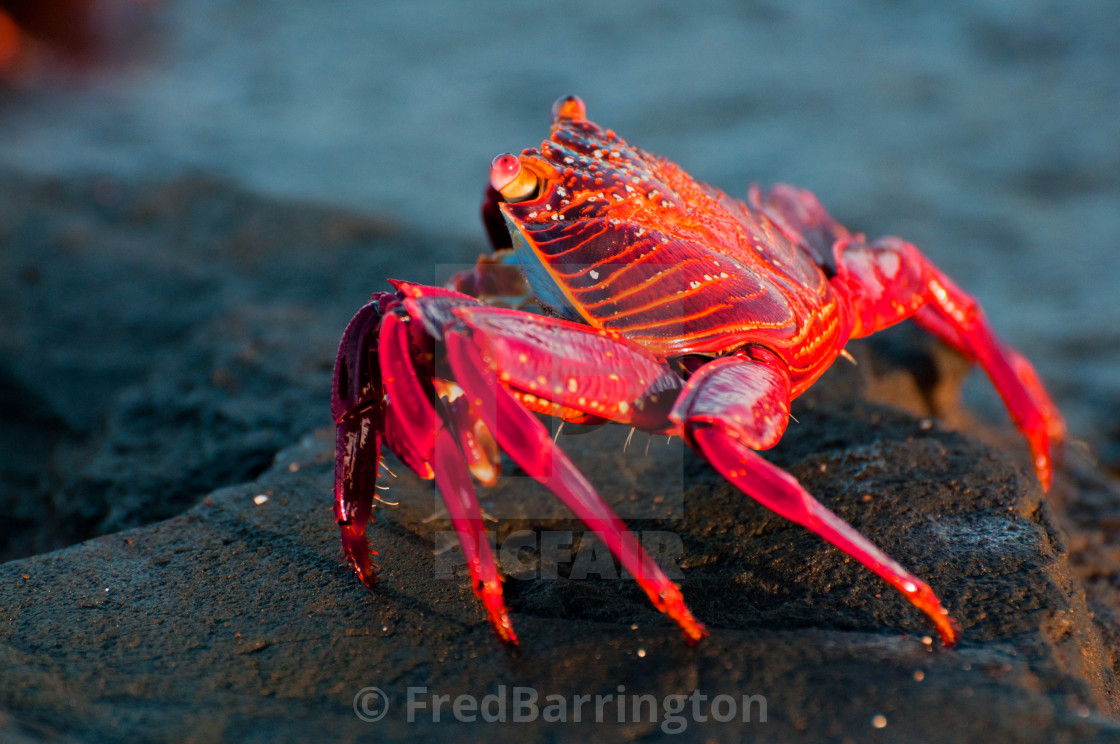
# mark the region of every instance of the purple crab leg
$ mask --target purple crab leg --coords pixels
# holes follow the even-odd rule
[[[376,298],[355,315],[345,330],[336,361],[332,390],[332,414],[336,424],[336,452],[334,513],[341,530],[344,552],[349,562],[362,581],[369,587],[375,581],[378,567],[370,561],[371,552],[366,537],[366,527],[371,515],[380,457],[381,438],[385,417],[380,370],[375,358],[376,340],[383,317]]]
[[[592,530],[599,533],[610,551],[640,584],[656,607],[676,621],[689,642],[695,642],[708,633],[686,607],[678,586],[667,577],[573,463],[552,440],[546,428],[499,383],[496,374],[489,369],[466,330],[450,329],[445,336],[448,358],[456,380],[465,392],[472,408],[494,435],[500,447],[531,476],[550,490]]]

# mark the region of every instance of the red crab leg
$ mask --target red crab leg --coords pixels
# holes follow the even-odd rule
[[[885,237],[868,244],[862,235],[853,235],[827,213],[812,193],[780,183],[764,194],[752,187],[751,202],[777,222],[792,237],[811,249],[825,267],[837,273],[832,285],[846,295],[853,311],[855,326],[851,337],[864,336],[912,316],[917,324],[983,366],[1019,430],[1025,435],[1032,452],[1034,469],[1045,490],[1051,486],[1054,460],[1059,456],[1066,425],[1029,362],[1020,353],[1002,343],[992,331],[978,303],[935,266],[914,246],[896,237]]]
[[[396,423],[400,426],[402,449],[409,456],[404,458],[420,476],[430,479],[433,474],[429,463],[436,435],[440,426],[439,419],[432,405],[431,393],[424,390],[416,373],[409,343],[409,331],[404,321],[391,312],[383,319],[378,346],[378,357],[381,367],[386,396],[389,402],[387,414],[395,418]]]
[[[686,440],[736,487],[774,512],[809,529],[886,580],[932,620],[946,646],[955,643],[959,631],[929,586],[892,559],[874,544],[816,500],[791,475],[765,460],[751,449],[774,446],[783,433],[789,413],[790,376],[777,358],[765,350],[752,349],[749,356],[725,357],[703,366],[690,378],[671,416],[682,423]]]
[[[502,382],[523,395],[549,401],[567,408],[632,426],[647,431],[659,431],[669,426],[667,416],[681,387],[680,377],[642,347],[610,333],[567,321],[499,308],[473,306],[455,308],[453,312],[471,329],[473,342],[501,373]]]
[[[517,643],[504,602],[497,568],[484,533],[480,508],[460,442],[469,443],[474,421],[464,407],[453,402],[445,406],[449,422],[442,421],[424,389],[411,358],[408,327],[403,320],[389,313],[383,320],[378,346],[386,396],[390,404],[386,411],[388,421],[395,417],[401,425],[400,452],[419,453],[424,470],[418,472],[434,478],[459,537],[475,592],[484,605],[496,634],[504,641]],[[407,417],[396,415],[409,410]],[[420,322],[414,317],[410,323]]]
[[[1066,428],[1061,415],[1045,390],[1033,366],[1019,352],[1003,343],[996,337],[978,304],[935,268],[929,265],[929,272],[934,275],[930,283],[934,302],[922,308],[913,318],[917,324],[981,365],[985,370],[1004,402],[1014,422],[1027,439],[1033,455],[1035,470],[1044,490],[1049,490],[1052,482],[1054,460],[1059,457]]]
[[[436,437],[433,462],[436,482],[461,543],[475,593],[484,605],[496,634],[504,641],[515,644],[517,640],[503,598],[500,578],[484,530],[480,507],[465,461],[453,434],[443,428]]]
[[[856,321],[853,337],[866,335],[910,316],[921,326],[980,364],[1003,400],[1013,421],[1026,438],[1032,451],[1034,468],[1043,488],[1048,490],[1052,480],[1054,459],[1058,456],[1065,431],[1064,421],[1042,386],[1034,369],[1024,357],[996,337],[976,300],[964,292],[912,245],[898,238],[886,237],[869,244],[840,239],[834,249],[839,271],[836,282],[845,288],[851,298]]]
[[[500,446],[531,476],[554,493],[592,530],[599,533],[610,551],[640,584],[656,607],[677,621],[687,639],[692,643],[706,635],[706,631],[687,608],[679,589],[662,571],[578,469],[552,440],[546,428],[499,383],[496,374],[489,369],[467,331],[455,329],[446,332],[448,358],[456,379],[467,395],[472,408],[494,435]]]

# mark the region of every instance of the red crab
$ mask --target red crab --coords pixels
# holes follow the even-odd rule
[[[777,444],[787,426],[791,400],[806,390],[844,350],[846,343],[908,318],[982,365],[1029,443],[1038,479],[1048,488],[1065,429],[1061,418],[1026,359],[996,339],[978,305],[911,245],[893,236],[870,242],[837,223],[809,192],[781,184],[764,193],[753,187],[745,204],[588,121],[582,101],[570,96],[555,103],[550,137],[538,148],[494,159],[483,213],[497,253],[454,281],[457,290],[392,281],[396,291],[377,293],[349,324],[341,341],[331,398],[337,437],[335,511],[348,561],[368,586],[377,578],[366,537],[383,443],[421,477],[435,480],[460,539],[474,587],[500,639],[516,643],[472,480],[491,485],[498,476],[499,447],[596,531],[657,607],[678,622],[689,642],[707,634],[672,583],[551,437],[534,412],[582,423],[612,421],[654,433],[678,436],[744,493],[830,542],[887,581],[929,617],[948,646],[960,631],[929,587],[813,498],[794,478],[755,453]],[[478,298],[520,294],[522,277],[548,316],[486,305]]]

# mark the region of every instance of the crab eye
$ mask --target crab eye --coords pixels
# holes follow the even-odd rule
[[[515,203],[524,201],[534,198],[539,191],[539,184],[538,177],[531,171],[522,167],[520,159],[514,155],[506,153],[498,156],[492,162],[490,173],[490,181],[493,188],[498,191],[507,202]]]
[[[586,120],[586,108],[584,102],[577,96],[571,95],[558,99],[553,105],[552,110],[552,114],[554,122],[566,121],[575,121],[577,122]]]

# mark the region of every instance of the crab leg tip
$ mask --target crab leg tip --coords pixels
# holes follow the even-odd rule
[[[924,583],[916,581],[912,581],[901,586],[902,592],[911,602],[914,606],[921,610],[936,627],[943,643],[947,647],[953,647],[959,640],[961,633],[959,624],[942,605],[932,589]]]
[[[694,645],[709,634],[704,625],[696,619],[688,608],[678,587],[674,584],[669,588],[663,589],[659,594],[655,603],[658,608],[678,623],[685,638],[690,645]]]

